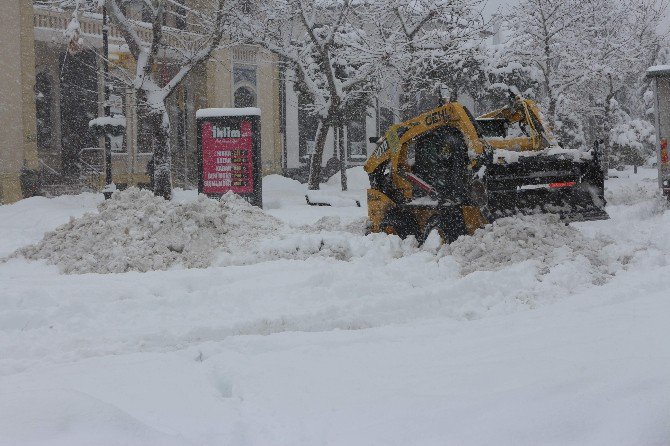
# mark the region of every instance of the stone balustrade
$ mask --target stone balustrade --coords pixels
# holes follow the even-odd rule
[[[66,11],[42,6],[34,6],[33,23],[36,30],[46,32],[40,39],[40,34],[36,33],[38,40],[49,39],[64,39],[64,31],[67,27],[71,19],[71,13]],[[83,13],[80,18],[80,30],[83,38],[90,44],[97,47],[102,44],[102,14]],[[204,36],[168,27],[163,27],[163,38],[164,46],[176,49],[186,49],[190,46],[197,46],[198,41],[202,40]],[[150,45],[152,38],[151,24],[137,21],[132,21],[136,32],[143,42]],[[116,27],[110,25],[109,37],[110,43],[118,45],[126,44],[124,38]]]

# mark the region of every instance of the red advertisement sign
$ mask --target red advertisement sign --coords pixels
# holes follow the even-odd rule
[[[203,191],[206,194],[222,194],[230,191],[240,194],[253,193],[254,189],[253,179],[252,136],[252,121],[241,120],[239,128],[232,128],[227,125],[219,125],[208,122],[203,123],[202,130]]]

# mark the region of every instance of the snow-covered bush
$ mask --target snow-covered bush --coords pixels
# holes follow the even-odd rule
[[[579,118],[571,114],[565,114],[559,113],[556,121],[549,124],[553,124],[553,130],[561,145],[566,148],[586,148],[587,143],[584,132],[583,123]]]
[[[648,121],[641,119],[633,119],[616,125],[610,132],[611,154],[613,161],[623,164],[636,165],[643,165],[648,158],[653,154],[655,145],[655,129],[653,124]]]

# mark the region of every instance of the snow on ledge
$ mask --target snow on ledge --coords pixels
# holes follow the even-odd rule
[[[656,65],[658,66],[653,66],[647,69],[647,75],[650,76],[670,76],[670,65]]]
[[[101,117],[95,118],[89,121],[89,127],[104,126],[110,125],[111,126],[126,127],[126,120],[125,116],[121,115],[115,115],[112,117]]]
[[[252,107],[247,107],[245,108],[211,108],[201,109],[197,110],[196,114],[196,118],[209,118],[214,117],[237,116],[244,116],[251,115],[260,116],[261,112],[260,108]]]

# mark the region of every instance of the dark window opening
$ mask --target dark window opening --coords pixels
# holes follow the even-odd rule
[[[300,162],[306,162],[310,155],[314,153],[316,144],[316,137],[319,121],[318,117],[311,112],[309,102],[308,102],[305,94],[298,94],[298,101],[299,152]]]
[[[251,13],[253,9],[251,0],[242,0],[240,3],[240,9],[243,14],[249,14]]]
[[[61,143],[62,151],[61,156],[62,170],[65,175],[73,176],[78,174],[82,167],[87,169],[88,161],[80,159],[81,154],[88,153],[82,149],[98,147],[98,141],[93,132],[89,131],[89,122],[98,116],[98,79],[96,65],[96,54],[90,50],[73,55],[61,55],[61,95],[60,106],[62,139]]]
[[[442,127],[417,139],[408,150],[408,161],[414,160],[411,171],[443,194],[451,195],[460,193],[463,186],[467,160],[467,150],[461,133],[450,127]]]
[[[36,99],[37,137],[37,142],[39,153],[49,153],[52,149],[52,136],[53,126],[51,116],[51,112],[53,104],[53,94],[51,77],[46,73],[42,72],[37,74],[35,87]]]
[[[256,106],[256,94],[250,89],[246,87],[240,87],[235,90],[234,97],[234,106],[239,108],[244,107],[252,107]]]
[[[184,30],[186,29],[186,10],[184,6],[186,0],[177,0],[178,5],[175,6],[175,26],[177,29]]]
[[[355,161],[363,160],[367,158],[366,124],[366,115],[362,112],[357,118],[349,123],[347,127],[347,151],[349,159]]]
[[[257,78],[256,71],[255,67],[246,66],[242,65],[235,65],[233,69],[233,84],[236,85],[243,83],[256,87],[257,83]]]

